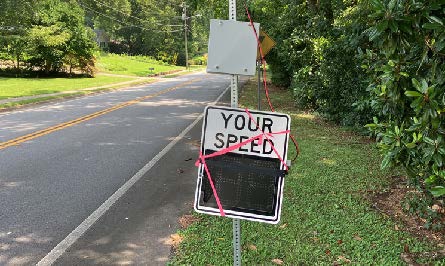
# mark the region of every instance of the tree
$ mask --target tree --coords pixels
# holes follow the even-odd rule
[[[94,66],[94,53],[96,49],[93,31],[85,26],[84,13],[75,0],[59,1],[54,0],[28,1],[23,0],[17,1],[12,1],[8,0],[1,3],[3,9],[0,11],[2,15],[0,22],[2,34],[0,40],[0,52],[7,54],[11,59],[16,61],[16,67],[20,68],[20,61],[25,62],[30,69],[40,69],[47,73],[61,71],[66,63],[68,64],[71,72],[75,67],[90,73]],[[16,18],[12,18],[11,14],[15,14]]]
[[[6,60],[14,60],[16,68],[20,69],[20,63],[25,57],[27,49],[28,41],[25,37],[26,31],[30,26],[33,18],[34,1],[24,0],[5,0],[0,2],[0,55]]]
[[[28,37],[29,41],[32,46],[32,57],[30,60],[32,66],[44,69],[46,73],[53,71],[59,71],[62,67],[64,62],[67,62],[67,58],[72,58],[68,61],[72,63],[76,61],[71,67],[85,65],[80,62],[91,61],[94,55],[95,45],[92,38],[92,32],[84,26],[84,14],[82,9],[73,1],[63,2],[55,0],[44,0],[39,3],[36,12],[36,18],[33,25],[28,32]]]

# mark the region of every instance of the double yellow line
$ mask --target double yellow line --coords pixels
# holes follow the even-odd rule
[[[92,119],[103,115],[120,109],[129,106],[133,105],[145,100],[176,90],[184,86],[188,85],[201,79],[202,78],[198,78],[182,83],[177,86],[166,89],[153,94],[137,98],[134,100],[128,101],[111,107],[82,117],[47,128],[38,131],[4,142],[0,142],[0,150],[4,149],[8,147],[15,146],[20,144],[37,138],[51,133],[57,131],[64,129]]]

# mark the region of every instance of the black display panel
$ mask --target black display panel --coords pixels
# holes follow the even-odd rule
[[[230,153],[224,155],[206,159],[207,166],[224,210],[230,210],[240,212],[247,212],[262,215],[273,216],[276,211],[277,203],[278,183],[280,179],[286,172],[280,169],[280,161],[276,159],[266,158],[260,158],[253,156]],[[206,171],[203,171],[203,175],[201,191],[200,205],[209,207],[218,208]],[[216,151],[206,150],[206,154],[211,154]]]
[[[206,108],[201,141],[199,168],[194,208],[197,212],[215,215],[276,224],[280,218],[284,179],[286,165],[288,138],[289,140],[290,117],[284,114],[223,107],[210,106]],[[219,199],[220,206],[218,206],[215,193]],[[212,181],[210,183],[208,173]],[[214,190],[210,184],[214,184]]]

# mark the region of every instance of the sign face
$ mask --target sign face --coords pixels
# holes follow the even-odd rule
[[[267,33],[262,30],[260,32],[259,39],[261,44],[261,48],[263,53],[263,56],[266,56],[270,51],[276,44],[276,43]],[[257,60],[259,60],[261,59],[261,55],[259,50],[258,48],[257,56]]]
[[[200,162],[194,208],[197,212],[215,215],[221,215],[221,211],[218,206],[217,196],[226,217],[277,224],[280,218],[285,168],[284,162],[286,161],[290,126],[290,117],[284,114],[258,111],[248,111],[236,108],[210,106],[205,109],[201,143],[201,154],[205,160]],[[209,173],[211,178],[213,185],[209,180]],[[217,156],[211,157],[216,152]]]
[[[210,32],[208,50],[208,54],[207,73],[221,73],[239,75],[255,75],[256,66],[257,41],[252,27],[249,22],[244,22],[228,20],[222,20],[212,19],[210,22]],[[260,24],[254,22],[254,26],[258,33]]]

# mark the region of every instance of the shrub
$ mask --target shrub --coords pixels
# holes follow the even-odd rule
[[[367,53],[368,62],[367,67],[371,76],[369,90],[371,91],[375,107],[380,111],[380,118],[375,118],[374,123],[367,125],[376,135],[378,139],[378,145],[384,156],[382,163],[382,167],[401,165],[406,169],[412,185],[425,192],[428,197],[441,198],[445,195],[445,78],[445,28],[443,18],[445,18],[445,5],[443,1],[435,0],[422,2],[405,0],[403,1],[373,1],[372,10],[373,25],[367,31],[368,35],[374,46]]]
[[[316,110],[332,121],[344,125],[360,128],[371,119],[375,113],[368,100],[366,72],[361,68],[361,58],[359,54],[361,47],[366,47],[369,43],[362,32],[366,27],[367,11],[359,6],[355,5],[348,8],[341,9],[337,18],[337,22],[330,27],[323,23],[313,23],[313,31],[318,32],[319,36],[307,34],[293,38],[293,46],[300,51],[300,57],[304,63],[294,74],[291,86],[294,92],[296,101],[301,107]]]

